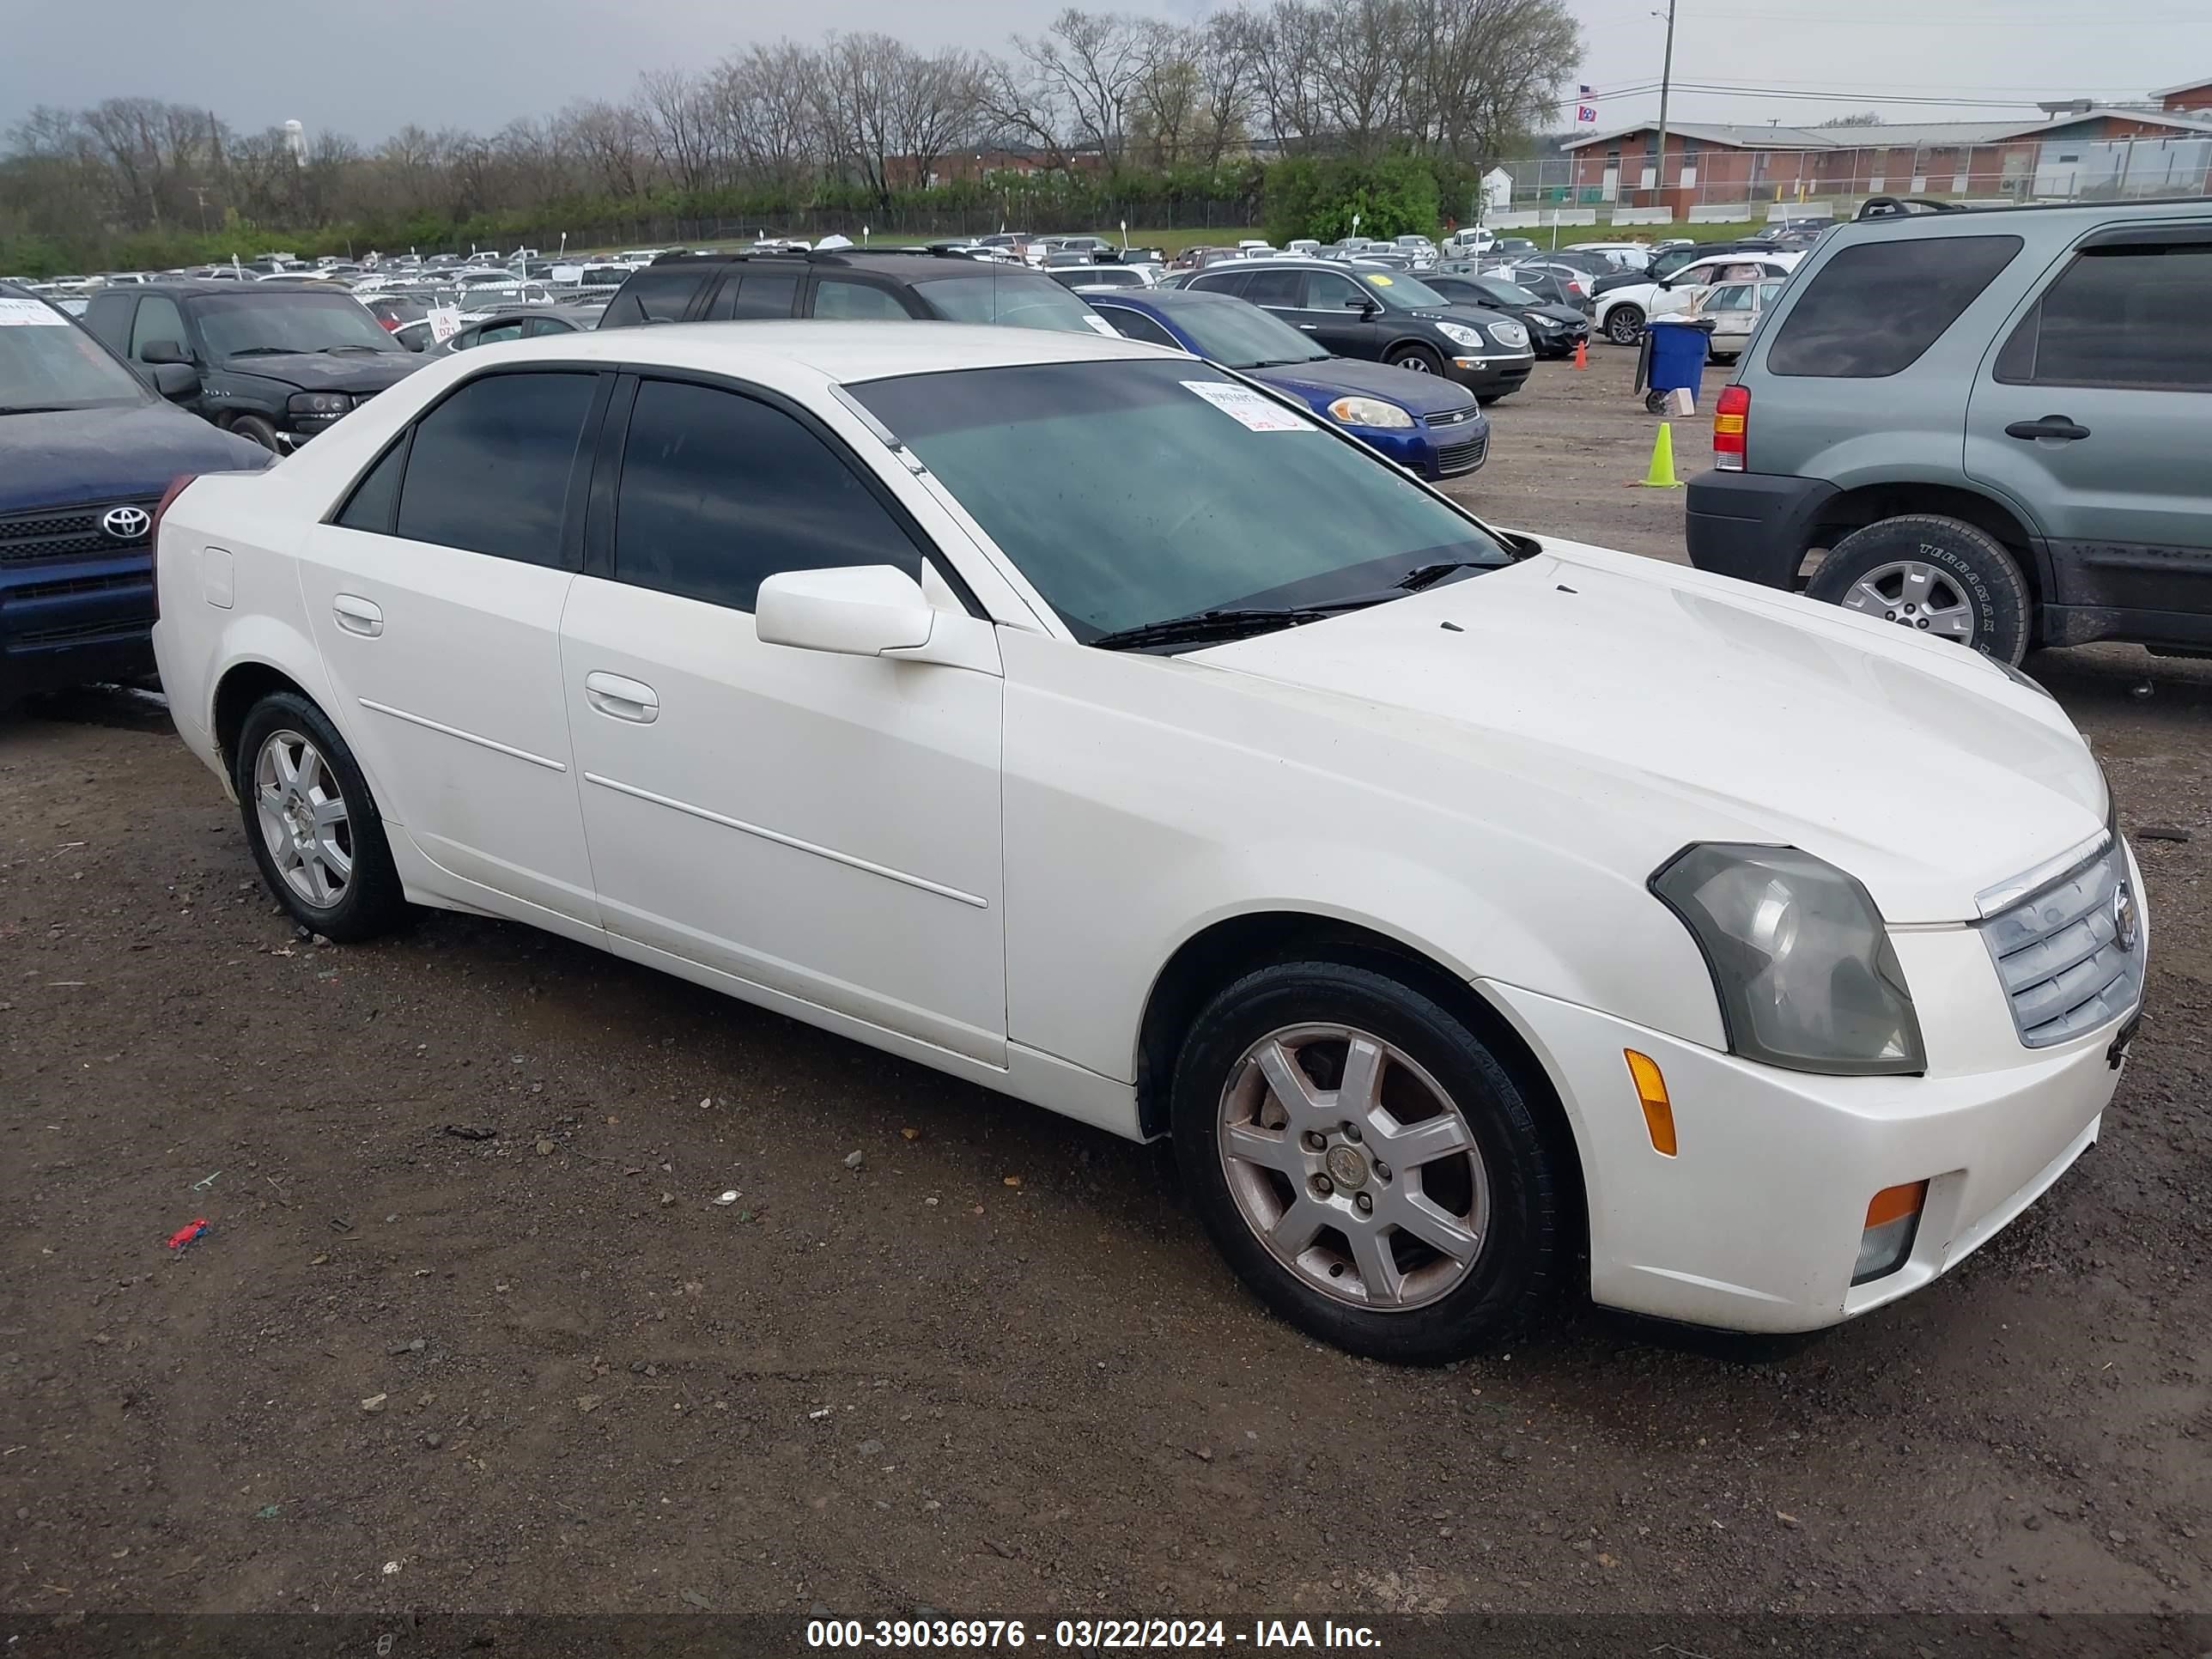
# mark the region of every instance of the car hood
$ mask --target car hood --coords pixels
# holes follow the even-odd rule
[[[1352,394],[1381,397],[1423,418],[1476,406],[1474,396],[1446,378],[1362,361],[1334,357],[1312,362],[1239,371],[1254,379],[1304,397],[1318,393],[1323,400]]]
[[[1507,313],[1493,308],[1467,304],[1455,304],[1441,307],[1421,307],[1413,311],[1410,314],[1425,320],[1456,323],[1464,325],[1486,325],[1518,320]]]
[[[224,360],[219,368],[228,374],[264,379],[305,391],[370,392],[386,390],[422,365],[416,354],[349,352],[334,355],[317,352],[260,356]]]
[[[1460,793],[1470,819],[1487,818],[1502,775],[1574,796],[1600,840],[1647,873],[1689,842],[1715,840],[1791,844],[1830,861],[1863,882],[1891,924],[1964,922],[1978,915],[1976,896],[2095,836],[2105,823],[2106,787],[2094,758],[2057,703],[1961,648],[1793,596],[1602,549],[1547,540],[1540,553],[1508,568],[1340,617],[1188,653],[1183,659],[1357,702],[1362,720],[1431,751],[1438,763],[1404,787]]]
[[[165,404],[0,416],[0,514],[62,507],[79,503],[160,495],[179,474],[260,469],[273,459],[262,447],[217,429],[198,417]]]

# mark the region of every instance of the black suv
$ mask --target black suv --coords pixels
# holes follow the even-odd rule
[[[240,283],[235,280],[166,282],[104,289],[93,297],[82,321],[112,350],[137,364],[189,366],[197,380],[170,392],[172,400],[230,431],[282,454],[328,428],[361,402],[398,382],[421,365],[349,292],[313,280]]]
[[[602,329],[669,322],[805,318],[851,320],[921,319],[1020,326],[1085,333],[1111,331],[1089,306],[1055,281],[1024,268],[981,262],[946,252],[847,250],[809,252],[665,254],[629,276],[599,324]]]
[[[1215,264],[1186,278],[1182,286],[1197,291],[1230,294],[1267,309],[1307,334],[1334,355],[1388,363],[1403,368],[1448,376],[1489,404],[1518,389],[1528,377],[1534,362],[1528,330],[1521,322],[1496,310],[1454,303],[1409,273],[1375,264],[1312,260],[1237,260]]]

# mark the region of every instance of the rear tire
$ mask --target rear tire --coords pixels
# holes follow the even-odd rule
[[[360,942],[390,932],[405,919],[408,908],[376,804],[349,748],[319,708],[298,692],[284,691],[267,695],[247,713],[232,758],[233,776],[248,842],[266,885],[298,925],[341,943]]]
[[[1213,1242],[1248,1286],[1278,1315],[1310,1334],[1366,1357],[1413,1364],[1456,1360],[1517,1330],[1553,1299],[1567,1249],[1563,1183],[1553,1149],[1510,1072],[1455,1015],[1420,991],[1370,969],[1323,960],[1279,963],[1247,975],[1219,993],[1193,1023],[1175,1069],[1171,1106],[1174,1149],[1183,1181]],[[1370,1086],[1346,1090],[1359,1053],[1373,1060]]]
[[[1988,533],[1963,520],[1932,514],[1905,514],[1877,521],[1840,539],[1808,580],[1806,596],[1954,641],[2014,666],[2025,656],[2033,625],[2033,602],[2019,568],[2005,548]]]

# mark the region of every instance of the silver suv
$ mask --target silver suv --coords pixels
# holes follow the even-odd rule
[[[2136,641],[2160,654],[2212,656],[2212,199],[2118,202],[1982,210],[1878,198],[1822,240],[1761,321],[1715,410],[1715,469],[1692,482],[1686,502],[1687,551],[1695,566],[1821,599],[1965,644],[2015,665],[2030,646]]]

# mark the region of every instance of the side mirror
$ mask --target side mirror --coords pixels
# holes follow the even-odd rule
[[[156,339],[148,341],[140,346],[137,355],[141,362],[150,365],[189,364],[191,360],[178,343],[167,340]]]
[[[1376,303],[1364,295],[1356,295],[1343,301],[1344,308],[1358,312],[1363,317],[1374,315],[1380,308]]]
[[[755,607],[756,631],[763,642],[848,655],[872,656],[921,647],[929,641],[936,616],[915,578],[890,565],[877,565],[783,572],[768,577],[760,585]]]
[[[196,368],[189,363],[162,362],[151,364],[154,387],[163,398],[174,401],[194,396],[201,389],[201,378]]]

